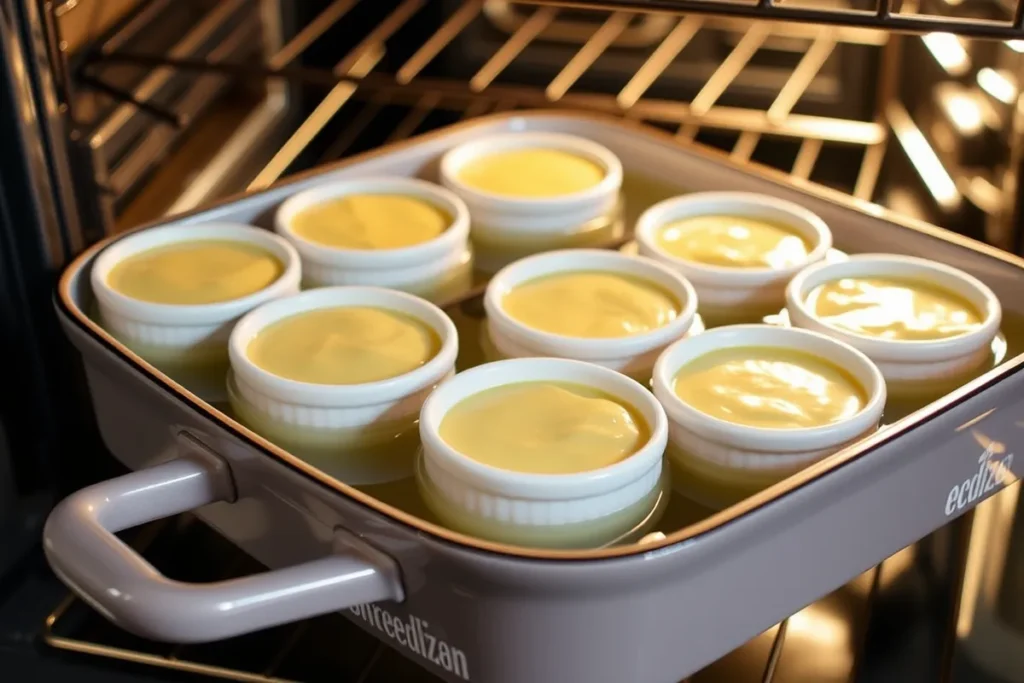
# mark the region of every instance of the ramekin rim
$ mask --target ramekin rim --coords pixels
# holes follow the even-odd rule
[[[541,207],[549,209],[561,206],[568,207],[600,200],[610,194],[617,193],[623,181],[623,170],[621,162],[613,152],[603,145],[587,138],[566,133],[547,131],[513,131],[472,139],[454,146],[445,152],[440,161],[440,172],[443,183],[465,199],[467,203],[510,208],[528,206]],[[579,192],[551,197],[514,197],[487,192],[468,185],[458,179],[458,170],[470,159],[486,156],[487,152],[530,145],[530,141],[536,141],[535,147],[562,149],[581,154],[604,167],[605,175],[599,183]]]
[[[333,286],[313,289],[269,302],[250,311],[234,327],[228,341],[229,358],[232,371],[260,393],[284,402],[306,405],[341,407],[372,405],[401,398],[431,385],[452,369],[458,354],[458,335],[454,324],[444,311],[429,301],[401,291],[371,286]],[[326,308],[364,306],[394,310],[395,301],[401,301],[418,312],[411,314],[432,328],[441,337],[441,347],[433,357],[421,366],[401,375],[377,381],[350,385],[317,384],[288,379],[261,368],[249,359],[246,350],[253,336],[268,325],[294,315]]]
[[[146,229],[126,236],[106,246],[97,256],[90,273],[90,284],[94,295],[101,304],[115,310],[117,314],[136,321],[168,324],[203,324],[236,317],[271,298],[279,291],[298,284],[301,277],[301,260],[296,250],[289,242],[273,232],[251,225],[229,222],[214,222],[194,224],[173,224]],[[108,284],[107,277],[112,269],[124,259],[148,250],[174,244],[201,241],[233,241],[265,247],[283,262],[284,269],[279,277],[260,290],[238,298],[206,304],[169,304],[144,301],[118,292]],[[141,247],[137,246],[164,235],[170,237],[165,241]]]
[[[366,177],[343,179],[309,188],[291,195],[278,206],[274,215],[275,232],[291,242],[303,257],[325,266],[359,264],[364,270],[384,264],[400,265],[429,259],[439,253],[464,247],[470,232],[470,214],[465,202],[452,191],[442,186],[422,179],[400,176],[370,176]],[[439,200],[441,208],[452,213],[451,223],[440,235],[422,243],[394,249],[364,250],[335,247],[310,240],[294,232],[291,222],[301,210],[327,199],[356,194],[406,194]],[[360,186],[377,186],[384,190],[389,186],[397,188],[390,192],[356,189]]]
[[[991,289],[977,278],[955,267],[918,257],[883,253],[864,253],[852,255],[842,261],[822,262],[808,266],[791,280],[786,289],[786,309],[793,315],[801,316],[828,330],[827,334],[848,344],[879,360],[915,362],[932,362],[938,359],[953,358],[973,352],[990,341],[999,332],[1002,316],[1001,302]],[[860,334],[838,328],[820,319],[806,306],[806,298],[810,288],[831,280],[827,274],[831,271],[855,268],[866,263],[864,274],[871,274],[874,267],[897,264],[935,273],[957,280],[969,288],[976,298],[968,301],[976,305],[978,300],[983,302],[980,306],[985,317],[980,327],[961,335],[937,340],[887,340]],[[900,277],[889,272],[877,272],[877,276]]]
[[[717,442],[733,445],[757,445],[763,448],[774,441],[785,440],[798,444],[785,450],[800,450],[826,447],[830,444],[841,443],[862,433],[878,422],[884,408],[887,395],[886,383],[880,369],[867,355],[850,345],[821,333],[805,329],[762,324],[744,324],[714,328],[696,336],[682,339],[666,348],[656,361],[652,377],[653,393],[662,404],[670,421],[690,427]],[[672,382],[681,368],[690,358],[679,359],[680,349],[689,346],[703,345],[716,341],[715,349],[766,345],[764,339],[753,342],[740,341],[732,343],[722,338],[754,332],[783,338],[813,340],[822,345],[833,348],[858,364],[861,372],[870,379],[869,386],[861,386],[867,396],[866,404],[855,414],[839,422],[810,428],[777,429],[732,423],[702,412],[679,398],[672,389]],[[848,369],[849,365],[829,356],[825,359]],[[788,344],[767,344],[784,348],[794,348]],[[693,357],[704,356],[710,349]]]
[[[668,420],[663,408],[650,391],[634,380],[613,370],[582,361],[549,357],[508,359],[483,364],[459,373],[428,396],[420,411],[420,432],[426,458],[434,458],[435,464],[467,485],[501,493],[546,500],[584,498],[613,491],[639,479],[661,463],[668,437]],[[612,391],[599,387],[639,412],[647,422],[650,433],[646,442],[636,452],[614,464],[586,472],[567,474],[544,474],[509,471],[479,462],[449,446],[440,436],[440,425],[449,409],[485,389],[471,391],[459,389],[468,381],[482,375],[508,372],[512,376],[510,381],[493,382],[487,388],[539,381],[565,381],[580,384],[576,377],[569,379],[560,378],[571,368],[600,376],[617,389]],[[451,406],[445,409],[439,407],[440,402],[451,400]],[[448,399],[450,393],[455,393],[455,399]]]
[[[500,327],[513,330],[517,336],[549,348],[562,348],[578,357],[589,359],[605,359],[645,352],[684,335],[693,323],[699,303],[696,291],[686,277],[653,259],[602,249],[561,249],[528,256],[504,267],[491,278],[484,295],[484,305],[488,318]],[[577,267],[553,268],[548,272],[515,282],[503,288],[507,281],[520,271],[546,261],[555,261],[566,258],[592,259],[603,264],[638,265],[644,270],[657,272],[664,280],[673,284],[672,290],[666,287],[681,307],[676,317],[665,325],[645,333],[626,337],[588,338],[575,337],[548,332],[531,327],[517,320],[504,311],[501,298],[516,286],[537,278],[556,274],[589,271],[602,271],[629,274],[640,279],[646,279],[656,286],[663,286],[661,282],[608,265],[589,267]]]
[[[730,278],[738,284],[749,281],[749,285],[761,282],[787,279],[809,265],[821,261],[834,244],[831,230],[822,218],[802,205],[762,193],[734,191],[709,191],[691,193],[668,198],[650,207],[638,218],[635,228],[636,240],[644,249],[676,267],[685,270],[689,276],[698,281],[711,278]],[[798,225],[789,226],[799,230],[802,237],[813,238],[814,246],[802,263],[784,268],[748,268],[720,266],[683,259],[664,250],[657,244],[653,233],[667,222],[679,217],[675,216],[667,218],[663,215],[678,207],[696,205],[705,202],[734,200],[738,205],[756,207],[769,207],[793,217]],[[703,215],[695,211],[691,216]]]

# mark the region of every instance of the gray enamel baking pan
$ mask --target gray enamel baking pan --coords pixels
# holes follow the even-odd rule
[[[130,352],[90,320],[89,268],[104,243],[84,252],[63,274],[55,301],[65,330],[83,358],[99,426],[109,450],[136,472],[77,492],[55,509],[44,532],[50,564],[68,585],[113,622],[144,637],[175,642],[210,641],[328,612],[338,611],[446,680],[484,683],[619,682],[669,683],[687,676],[1015,481],[1024,466],[1014,450],[1024,443],[1024,360],[1011,333],[1007,361],[953,393],[740,504],[666,533],[664,539],[587,551],[546,551],[497,545],[455,533],[376,500],[308,466],[208,405]],[[477,119],[297,177],[290,182],[173,219],[179,225],[221,220],[269,226],[275,206],[297,191],[347,176],[392,174],[434,178],[440,154],[467,139],[508,131],[566,131],[594,139],[617,153],[627,171],[626,200],[630,214],[674,191],[726,189],[768,193],[803,204],[830,223],[839,249],[923,255],[970,272],[990,285],[1003,302],[1006,321],[1024,320],[1023,260],[818,187],[788,185],[781,174],[741,165],[647,127],[594,116],[563,113],[515,113]],[[192,585],[165,578],[113,535],[121,529],[189,510],[271,569],[264,573],[225,583]]]

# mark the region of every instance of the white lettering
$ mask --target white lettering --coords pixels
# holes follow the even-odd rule
[[[961,486],[957,502],[958,509],[964,508],[970,501],[970,490],[973,477],[965,481]]]
[[[946,501],[945,512],[946,516],[950,516],[956,511],[956,507],[958,494],[958,488],[954,486],[950,491]]]
[[[453,667],[452,669],[454,674],[466,680],[469,678],[468,671],[468,665],[465,654],[460,650],[456,648],[452,648],[453,663]]]
[[[429,632],[430,623],[411,615],[405,621],[377,605],[359,605],[350,608],[349,612],[425,660],[463,680],[470,680],[468,661],[465,652]]]
[[[372,605],[373,617],[373,622],[378,630],[384,630],[381,622],[381,615],[382,611],[380,607],[376,605]]]
[[[1007,485],[1016,479],[1012,471],[1014,456],[1011,452],[997,460],[995,451],[990,447],[985,450],[979,459],[979,467],[976,473],[958,485],[954,485],[948,493],[944,508],[945,516],[951,516],[971,506],[977,502],[985,495],[999,487]]]
[[[426,648],[425,655],[429,660],[434,661],[434,652],[437,642],[435,637],[431,634],[427,633],[423,633],[425,640]]]
[[[438,660],[443,668],[446,670],[451,670],[452,666],[451,654],[448,645],[442,641],[439,643],[439,653]]]

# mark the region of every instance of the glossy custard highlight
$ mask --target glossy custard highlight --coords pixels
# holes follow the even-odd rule
[[[291,220],[292,231],[299,237],[329,247],[358,250],[378,250],[403,248],[427,242],[441,235],[452,224],[452,216],[428,201],[416,197],[394,194],[354,194],[328,200],[300,211]]]
[[[680,303],[668,292],[642,279],[616,273],[595,271],[580,271],[541,277],[515,287],[502,298],[501,306],[508,315],[522,324],[541,331],[567,336],[589,338],[613,338],[643,334],[664,326],[677,317],[681,309]]]
[[[280,377],[301,382],[330,385],[349,385],[385,380],[417,369],[437,355],[441,347],[441,339],[434,329],[420,320],[399,312],[373,307],[336,307],[305,312],[278,321],[261,330],[246,347],[247,356],[257,366]]]
[[[813,247],[800,235],[786,225],[745,216],[707,215],[691,217],[671,222],[660,228],[655,237],[656,244],[667,253],[685,260],[721,267],[782,269],[805,263]]]
[[[895,341],[923,341],[938,340],[967,334],[981,326],[984,317],[968,301],[954,293],[926,282],[900,279],[880,278],[841,278],[812,289],[807,298],[807,306],[820,320],[838,329],[866,336]]]
[[[650,437],[650,429],[636,410],[610,395],[591,387],[569,383],[536,381],[506,385],[483,391],[465,399],[449,410],[441,421],[439,434],[447,444],[467,457],[487,465],[510,471],[541,474],[575,474],[609,466],[625,459],[640,450]]]
[[[736,347],[714,351],[697,358],[680,369],[674,380],[673,391],[682,400],[694,408],[713,417],[736,424],[770,429],[792,429],[820,427],[850,418],[865,407],[868,398],[865,390],[857,381],[838,365],[804,352],[772,347]]]
[[[497,152],[476,158],[466,163],[457,173],[458,180],[471,187],[484,192],[511,197],[534,198],[554,197],[573,194],[587,190],[599,184],[605,177],[605,170],[601,165],[585,157],[557,149],[541,148],[523,148]]]
[[[233,300],[253,294],[269,286],[284,273],[285,266],[274,254],[260,247],[248,243],[228,240],[198,240],[158,247],[135,254],[116,264],[107,275],[107,283],[113,290],[131,298],[152,303],[179,305],[201,305]]]

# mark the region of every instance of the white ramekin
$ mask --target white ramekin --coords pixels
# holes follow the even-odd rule
[[[817,331],[844,342],[863,352],[879,367],[888,384],[891,394],[918,393],[921,387],[949,379],[955,379],[978,368],[991,356],[991,343],[1000,330],[1001,306],[994,293],[978,279],[955,268],[921,258],[883,254],[859,254],[841,262],[817,264],[802,271],[790,283],[786,292],[788,315],[793,326]],[[982,314],[983,322],[976,330],[964,335],[938,340],[924,341],[886,340],[853,333],[832,326],[817,318],[805,302],[813,289],[828,282],[847,277],[873,277],[918,280],[941,287],[962,297]]]
[[[587,139],[559,133],[524,132],[501,134],[478,139],[460,145],[445,153],[440,164],[441,182],[466,202],[472,217],[471,234],[481,266],[492,271],[516,258],[540,251],[575,246],[597,245],[603,239],[611,239],[617,228],[623,172],[621,162],[609,149]],[[561,150],[592,160],[604,169],[606,175],[597,185],[580,192],[554,197],[513,197],[485,192],[465,184],[458,177],[460,169],[469,161],[502,151],[522,148],[544,148]]]
[[[722,508],[747,496],[830,454],[876,430],[886,401],[886,385],[881,373],[868,357],[853,347],[824,335],[806,330],[765,325],[736,325],[717,328],[677,342],[664,351],[654,368],[653,385],[654,394],[664,407],[669,419],[668,461],[673,465],[673,485],[684,495],[712,508]],[[736,347],[784,348],[804,352],[831,362],[847,371],[864,389],[868,399],[863,409],[852,417],[836,423],[819,427],[794,429],[774,429],[735,424],[709,415],[687,404],[674,393],[674,378],[686,364],[713,351]]]
[[[468,241],[470,224],[469,210],[459,197],[442,187],[419,179],[399,177],[372,177],[333,182],[295,194],[281,204],[275,216],[275,230],[295,246],[302,259],[304,287],[317,287],[343,285],[378,286],[401,290],[431,298],[439,290],[450,291],[453,279],[461,279],[468,287],[471,270],[471,252]],[[324,202],[355,194],[385,194],[402,195],[425,200],[453,217],[450,226],[436,238],[420,244],[395,249],[363,250],[334,247],[311,241],[296,234],[292,227],[293,218],[304,210]]]
[[[415,447],[396,453],[381,454],[389,440],[414,428],[421,407],[428,394],[452,373],[458,351],[457,332],[451,320],[437,306],[407,293],[375,287],[331,287],[312,290],[259,307],[240,320],[231,334],[229,348],[236,412],[243,414],[254,430],[284,440],[277,444],[350,484],[376,484],[412,476]],[[247,347],[254,337],[268,325],[300,313],[329,308],[354,306],[382,308],[411,316],[430,326],[443,342],[437,355],[418,369],[392,378],[355,385],[331,385],[302,382],[280,377],[257,366],[248,358]]]
[[[423,455],[420,477],[427,502],[446,525],[497,541],[526,545],[548,545],[574,547],[602,545],[630,530],[649,515],[662,490],[662,458],[667,440],[667,421],[663,409],[645,387],[619,373],[582,361],[546,358],[542,359],[514,359],[485,364],[461,373],[435,390],[423,405],[419,421]],[[648,442],[632,456],[611,466],[576,474],[535,474],[509,471],[483,464],[456,451],[441,438],[439,428],[446,413],[458,403],[485,390],[509,384],[535,381],[558,381],[594,387],[633,407],[646,421],[651,433]]]
[[[814,213],[794,203],[761,194],[742,192],[700,192],[672,198],[656,204],[643,213],[638,220],[635,230],[640,255],[655,259],[682,273],[694,286],[700,301],[702,315],[713,321],[730,322],[744,320],[753,322],[766,313],[776,313],[785,306],[785,288],[790,279],[805,266],[823,260],[832,246],[832,235],[824,221]],[[656,237],[660,229],[671,222],[702,215],[728,215],[748,217],[777,222],[788,227],[808,241],[812,248],[805,262],[789,268],[732,268],[689,261],[667,252],[658,245]]]
[[[104,328],[141,356],[169,374],[203,399],[221,402],[225,397],[225,374],[227,367],[227,342],[233,324],[244,314],[263,303],[298,292],[301,278],[300,259],[294,248],[284,239],[268,231],[241,224],[212,223],[199,225],[170,226],[143,230],[113,242],[100,253],[91,270],[91,283]],[[178,305],[147,302],[124,295],[111,288],[107,282],[111,270],[124,259],[155,248],[204,240],[233,241],[255,245],[266,250],[282,261],[284,272],[277,280],[262,290],[234,300],[198,305]]]
[[[488,284],[484,299],[489,340],[495,351],[505,358],[515,358],[547,356],[588,361],[646,381],[658,355],[666,346],[686,335],[691,328],[698,305],[697,296],[689,282],[678,273],[650,259],[628,256],[615,251],[598,249],[570,249],[538,254],[516,262],[499,271]],[[646,333],[627,337],[607,338],[579,338],[550,333],[529,327],[506,313],[502,305],[503,297],[518,286],[541,277],[581,271],[600,271],[631,276],[658,286],[676,298],[681,307],[677,317],[666,325]]]

